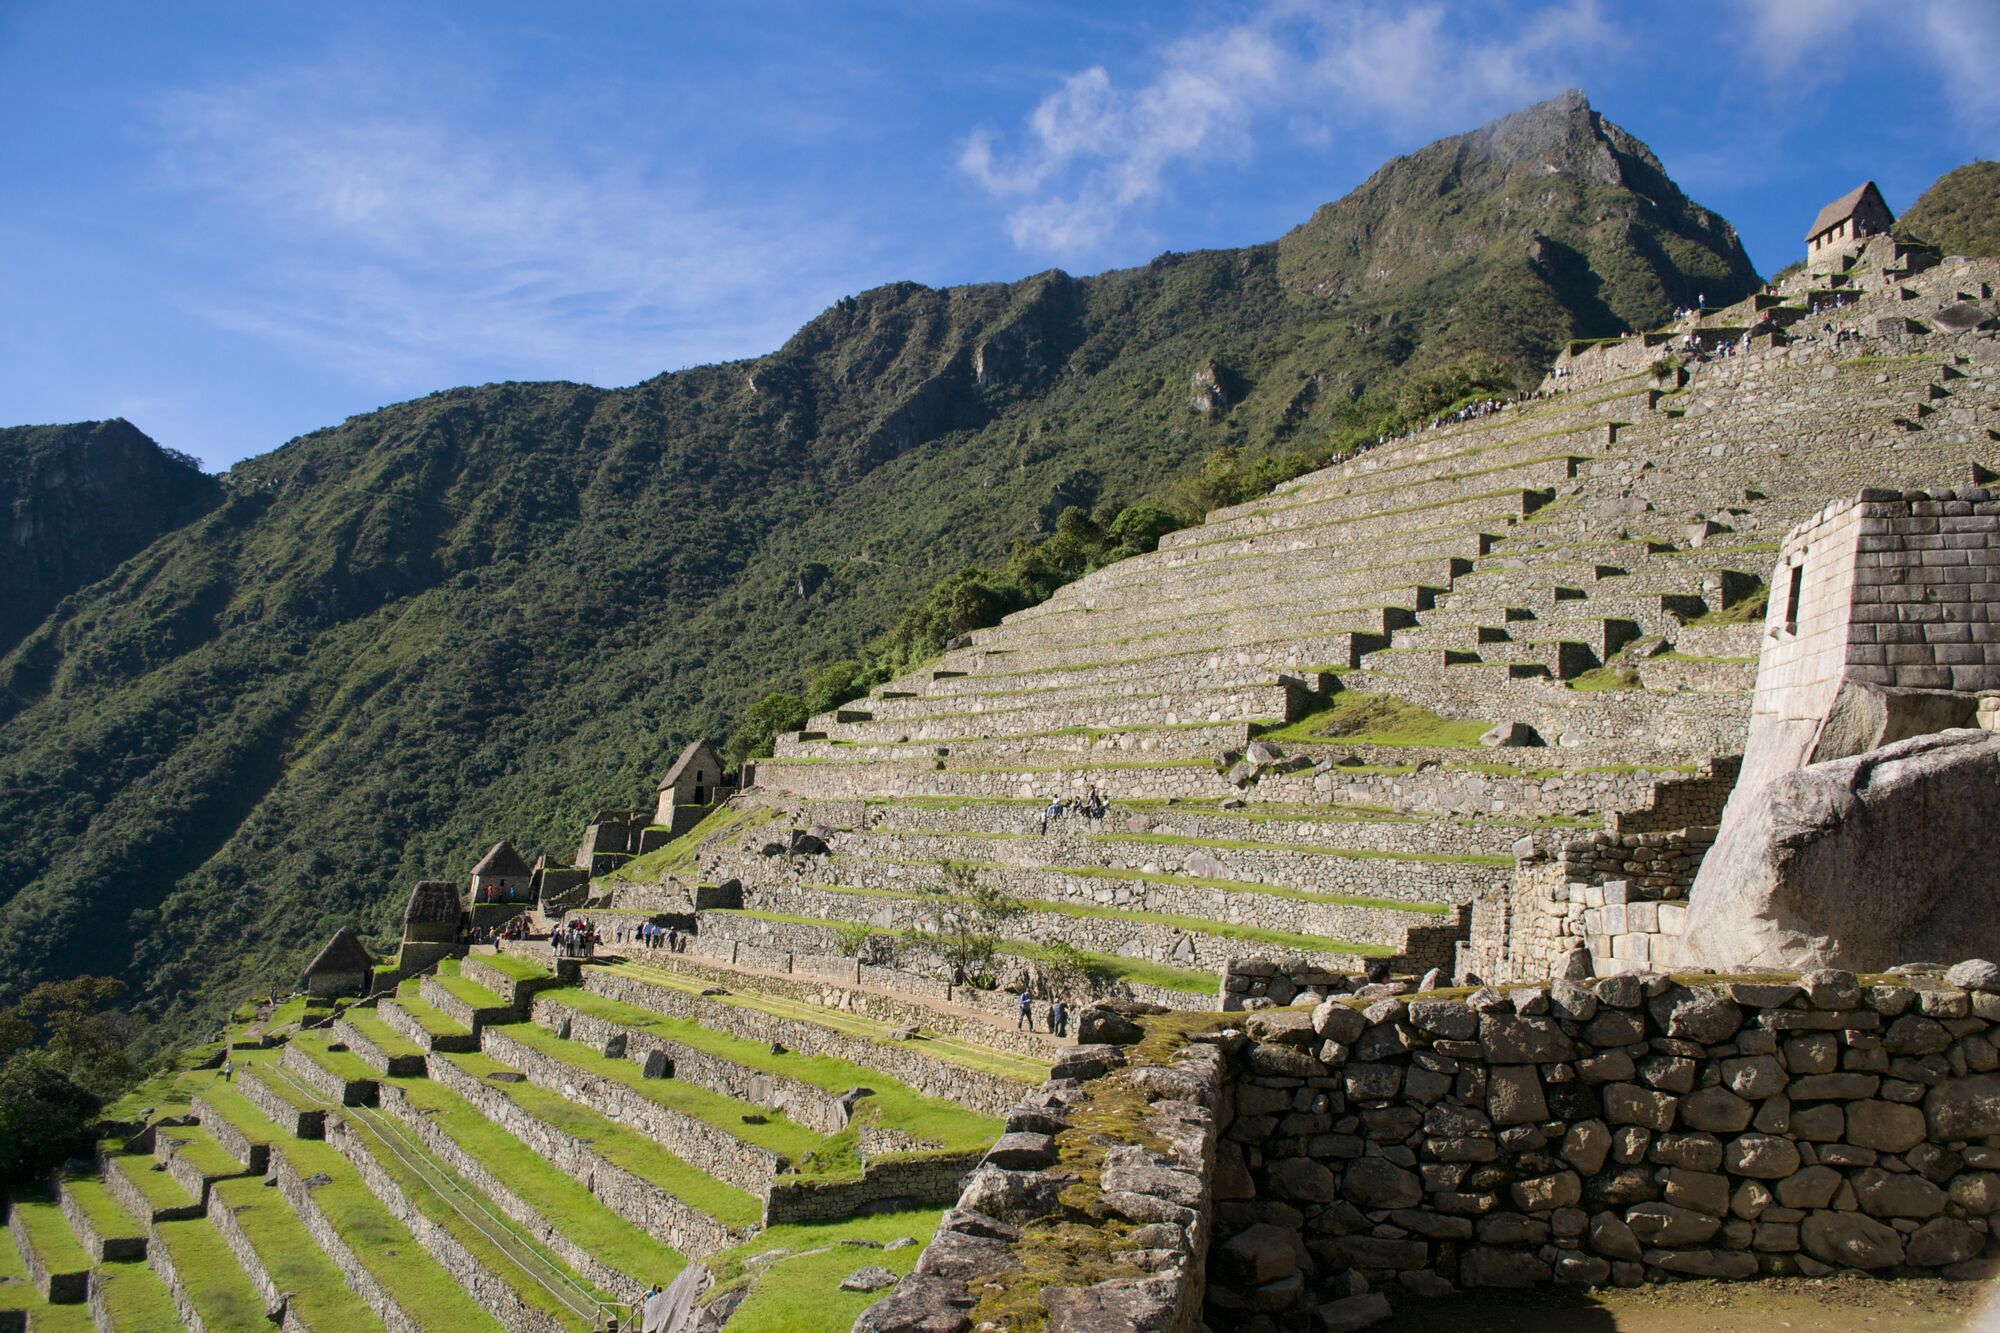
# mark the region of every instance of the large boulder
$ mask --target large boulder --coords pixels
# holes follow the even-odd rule
[[[1814,764],[1773,779],[1749,800],[1734,800],[1696,881],[1681,945],[1681,964],[1721,970],[1831,967],[1875,971],[1915,958],[2000,955],[2000,820],[1991,815],[2000,792],[2000,733],[1958,728],[1901,741],[1852,757]]]

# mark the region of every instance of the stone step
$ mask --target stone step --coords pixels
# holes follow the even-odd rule
[[[203,1216],[204,1203],[189,1192],[154,1159],[150,1151],[125,1153],[114,1143],[99,1144],[97,1159],[101,1177],[114,1198],[136,1219],[149,1227],[158,1222],[194,1219]]]
[[[91,1260],[73,1234],[63,1209],[52,1194],[37,1188],[16,1188],[8,1204],[7,1225],[13,1245],[24,1265],[28,1280],[41,1301],[51,1305],[80,1305],[86,1301]]]
[[[1631,620],[1569,617],[1547,619],[1502,619],[1493,624],[1483,622],[1434,624],[1427,615],[1422,625],[1397,631],[1390,646],[1397,648],[1427,648],[1471,651],[1483,659],[1491,652],[1506,652],[1506,645],[1562,643],[1580,644],[1600,662],[1640,635],[1639,627]]]
[[[1638,673],[1644,688],[1655,691],[1726,695],[1749,693],[1755,685],[1757,662],[1755,658],[1702,658],[1669,654],[1643,660],[1638,665]]]
[[[1322,590],[1307,581],[1287,581],[1275,574],[1266,585],[1223,597],[1175,600],[1171,618],[1157,602],[1136,608],[1110,607],[1101,612],[1082,611],[1060,619],[999,628],[972,636],[972,645],[947,656],[943,665],[955,669],[1044,664],[1044,658],[1019,659],[1044,652],[1048,662],[1093,662],[1111,657],[1157,653],[1195,647],[1219,647],[1271,637],[1283,623],[1319,632],[1377,633],[1400,622],[1409,613],[1432,604],[1436,592],[1412,584],[1370,589],[1360,594]]]
[[[1474,627],[1484,625],[1508,625],[1518,621],[1574,622],[1603,616],[1608,622],[1625,621],[1637,627],[1642,634],[1664,634],[1678,629],[1683,619],[1703,615],[1708,608],[1702,597],[1682,594],[1630,594],[1594,587],[1587,589],[1547,584],[1507,590],[1500,595],[1478,595],[1472,590],[1456,589],[1434,608],[1421,614],[1419,624],[1428,627]]]
[[[1081,685],[953,700],[961,707],[941,708],[938,701],[917,698],[877,700],[869,707],[872,722],[934,722],[964,736],[975,724],[984,735],[1040,734],[1072,727],[1111,729],[1134,725],[1247,720],[1288,721],[1307,710],[1318,682],[1284,677],[1267,667],[1229,668],[1187,673],[1150,686],[1136,680],[1111,691]],[[828,718],[822,726],[816,719],[812,729],[821,730],[840,724]]]
[[[1031,755],[1087,756],[1096,752],[1112,756],[1205,757],[1248,744],[1254,729],[1250,721],[1219,723],[1171,724],[1113,729],[1080,729],[1043,735],[972,737],[957,734],[926,736],[931,730],[954,733],[962,729],[941,721],[916,724],[851,724],[841,727],[838,737],[817,741],[798,740],[794,734],[779,737],[774,757],[841,759],[853,761],[915,761],[952,758],[990,763]],[[890,739],[866,739],[871,736],[894,737]]]
[[[95,1268],[91,1274],[87,1303],[94,1326],[118,1331],[183,1328],[187,1323],[178,1309],[173,1295],[145,1259],[107,1262]],[[38,1322],[36,1328],[47,1326]]]
[[[147,1265],[166,1287],[183,1326],[229,1333],[259,1333],[272,1327],[265,1317],[266,1301],[239,1264],[223,1237],[205,1215],[192,1220],[163,1221],[154,1226],[149,1241]],[[357,1327],[368,1329],[365,1321]]]
[[[282,1296],[286,1320],[309,1329],[339,1329],[376,1330],[384,1327],[366,1301],[349,1289],[344,1275],[324,1253],[300,1219],[261,1179],[246,1177],[221,1183],[211,1196],[208,1219],[267,1308],[277,1308]]]
[[[224,1148],[210,1132],[198,1125],[161,1127],[155,1132],[153,1157],[182,1188],[205,1209],[210,1191],[216,1182],[250,1173],[247,1164]]]
[[[91,1265],[144,1259],[147,1242],[148,1225],[123,1206],[96,1171],[63,1170],[56,1175],[56,1199],[73,1236]]]
[[[412,977],[399,984],[394,998],[385,998],[378,1002],[377,1014],[386,1026],[425,1050],[472,1050],[478,1048],[475,1032],[421,998],[421,980]]]
[[[1300,670],[1331,664],[1351,666],[1354,655],[1384,637],[1378,632],[1321,632],[1307,625],[1280,637],[1247,641],[1235,635],[1216,636],[1212,642],[1186,642],[1197,637],[1189,633],[1175,650],[1148,653],[1110,652],[1095,662],[1051,669],[995,670],[917,682],[921,697],[936,699],[974,698],[995,690],[1055,688],[1066,684],[1121,687],[1135,678],[1142,680],[1169,673],[1255,667]]]
[[[1542,429],[1513,431],[1495,438],[1470,435],[1460,436],[1460,447],[1428,457],[1408,459],[1398,464],[1384,460],[1379,466],[1332,469],[1287,488],[1272,498],[1279,503],[1301,503],[1360,494],[1393,496],[1402,488],[1442,476],[1474,474],[1538,462],[1552,456],[1592,456],[1604,451],[1607,416],[1595,410],[1581,419],[1545,424]],[[1371,451],[1355,462],[1373,461],[1380,451]]]

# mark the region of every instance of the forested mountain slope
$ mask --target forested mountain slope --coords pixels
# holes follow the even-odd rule
[[[1897,230],[1939,247],[1947,253],[2000,258],[2000,162],[1975,161],[1948,172],[1929,187],[1897,221]]]
[[[1735,299],[1756,279],[1731,229],[1684,199],[1639,144],[1569,94],[1392,164],[1279,244],[1163,257],[1138,270],[937,290],[895,283],[837,303],[767,358],[675,372],[620,391],[557,383],[455,389],[314,432],[231,470],[222,502],[79,592],[0,660],[0,999],[43,977],[106,970],[129,978],[168,1035],[218,1012],[256,978],[286,979],[333,924],[351,920],[384,939],[414,878],[458,875],[494,837],[565,852],[592,808],[650,800],[654,779],[684,739],[723,733],[752,699],[875,635],[943,575],[1049,526],[1066,505],[1112,506],[1155,494],[1218,448],[1307,448],[1352,414],[1354,396],[1478,350],[1534,372],[1564,339],[1654,323],[1702,290],[1712,303]]]

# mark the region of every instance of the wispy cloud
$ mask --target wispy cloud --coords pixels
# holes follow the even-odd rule
[[[175,93],[155,108],[164,188],[199,194],[229,220],[229,244],[242,247],[237,280],[187,302],[220,327],[301,347],[346,373],[388,386],[437,383],[470,366],[516,375],[560,374],[606,382],[629,382],[686,361],[747,354],[775,346],[830,290],[819,256],[841,253],[834,219],[797,217],[767,200],[750,209],[717,200],[703,189],[701,163],[656,151],[622,157],[601,143],[566,138],[561,126],[520,123],[500,133],[486,90],[428,75],[386,76],[369,62],[350,60],[276,72],[251,81]]]
[[[1990,147],[1991,137],[2000,131],[2000,82],[1994,79],[1990,53],[2000,48],[2000,6],[1989,0],[1904,0],[1890,22],[1879,9],[1813,0],[1761,0],[1738,11],[1751,39],[1750,58],[1768,74],[1782,75],[1786,92],[1795,95],[1834,81],[1859,61],[1886,62],[1914,79],[1933,81],[1958,122],[1957,130]],[[1855,41],[1856,31],[1865,20],[1867,41]],[[1856,106],[1856,114],[1868,114],[1867,106]]]
[[[1012,144],[990,129],[978,129],[961,143],[959,169],[1007,208],[1006,226],[1017,247],[1068,257],[1089,256],[1138,208],[1172,187],[1176,173],[1252,156],[1257,133],[1270,122],[1294,140],[1321,146],[1357,123],[1385,123],[1401,131],[1455,128],[1553,91],[1573,76],[1578,59],[1613,39],[1593,0],[1573,0],[1504,26],[1469,25],[1461,9],[1359,0],[1273,0],[1241,23],[1195,32],[1165,45],[1145,80],[1127,89],[1100,65],[1073,74],[1036,106]]]

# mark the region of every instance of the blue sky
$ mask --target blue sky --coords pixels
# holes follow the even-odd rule
[[[1815,207],[1871,175],[1899,210],[1943,170],[2000,149],[2000,0],[1908,0],[1894,7],[1795,0],[1673,4],[1268,0],[1264,3],[738,3],[110,4],[0,0],[0,422],[125,418],[215,469],[351,414],[455,384],[545,377],[624,385],[679,366],[765,352],[839,296],[898,278],[937,284],[1011,279],[1056,265],[1084,274],[1179,250],[1272,240],[1393,156],[1571,86],[1655,149],[1682,188],[1735,223],[1764,272],[1790,261]]]

